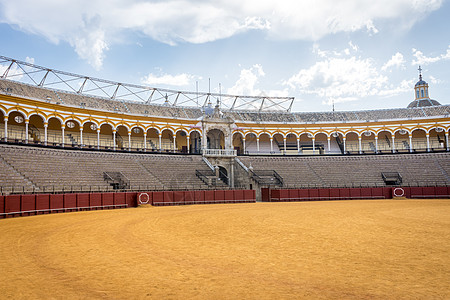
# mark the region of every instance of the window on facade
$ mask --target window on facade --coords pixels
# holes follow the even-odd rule
[[[424,97],[424,91],[425,90],[421,89],[421,96]]]
[[[416,94],[416,98],[419,98],[419,90],[417,90]]]

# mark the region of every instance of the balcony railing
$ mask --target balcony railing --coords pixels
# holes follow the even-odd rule
[[[203,155],[206,156],[226,157],[233,157],[237,155],[237,151],[236,150],[228,149],[203,149],[202,152]]]

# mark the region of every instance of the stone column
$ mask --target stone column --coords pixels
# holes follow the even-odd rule
[[[131,151],[131,132],[129,129],[128,134],[128,151]]]
[[[173,136],[173,151],[175,154],[176,150],[176,133],[174,133]]]
[[[283,137],[284,147],[284,155],[286,155],[286,137]]]
[[[413,152],[413,147],[412,138],[412,134],[408,133],[409,141],[409,146],[410,144],[409,149],[410,147],[409,152]]]
[[[80,126],[80,148],[84,147],[83,146],[83,127]]]
[[[301,137],[297,136],[297,148],[298,154],[300,151],[300,138]]]
[[[259,153],[260,152],[259,137],[256,138],[257,144],[257,152]]]
[[[7,142],[8,137],[7,124],[8,120],[8,116],[4,116],[4,141]]]
[[[375,153],[378,153],[378,136],[375,136]]]
[[[44,124],[44,145],[47,146],[47,132],[48,124],[46,121]]]
[[[427,152],[430,152],[431,151],[430,146],[429,133],[426,133],[427,147]]]
[[[312,138],[313,151],[313,155],[315,155],[315,137]]]
[[[273,153],[273,137],[270,137],[270,147],[271,151],[269,152]]]
[[[447,132],[445,133],[446,141],[446,151],[450,151],[449,142],[449,133]]]
[[[246,147],[246,140],[247,139],[243,138],[243,154],[245,154],[246,150],[245,151]]]
[[[145,153],[147,148],[147,144],[146,137],[147,139],[147,134],[145,131],[143,135],[144,135],[144,151]]]
[[[329,136],[327,136],[328,151],[328,154],[332,153],[331,152],[331,137]]]
[[[162,149],[162,133],[159,133],[159,145],[158,146],[160,152]]]
[[[344,155],[346,154],[346,137],[343,137],[343,141]]]
[[[113,129],[113,150],[116,150],[116,129]]]
[[[65,143],[65,124],[61,124],[62,136],[62,147],[64,147]]]
[[[359,148],[359,154],[362,154],[362,137],[360,136],[358,136]]]
[[[393,134],[391,135],[392,139],[392,153],[395,153],[395,135]]]
[[[25,122],[25,143],[28,144],[29,126],[29,119],[26,119]]]
[[[97,149],[100,149],[100,127],[98,127],[97,130]]]
[[[186,136],[187,142],[187,153],[190,153],[190,136],[188,135]]]

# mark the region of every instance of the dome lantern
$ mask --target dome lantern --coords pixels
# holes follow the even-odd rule
[[[418,72],[419,70],[419,80],[415,85],[414,90],[415,88],[415,100],[411,102],[408,106],[408,108],[420,107],[431,106],[441,105],[438,101],[431,99],[430,100],[428,89],[428,83],[422,79],[422,69],[419,65]]]

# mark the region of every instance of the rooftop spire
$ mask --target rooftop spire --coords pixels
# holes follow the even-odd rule
[[[422,72],[421,74],[422,69],[420,65],[419,64],[419,69],[418,67],[419,73],[419,81],[423,80],[422,79]]]

